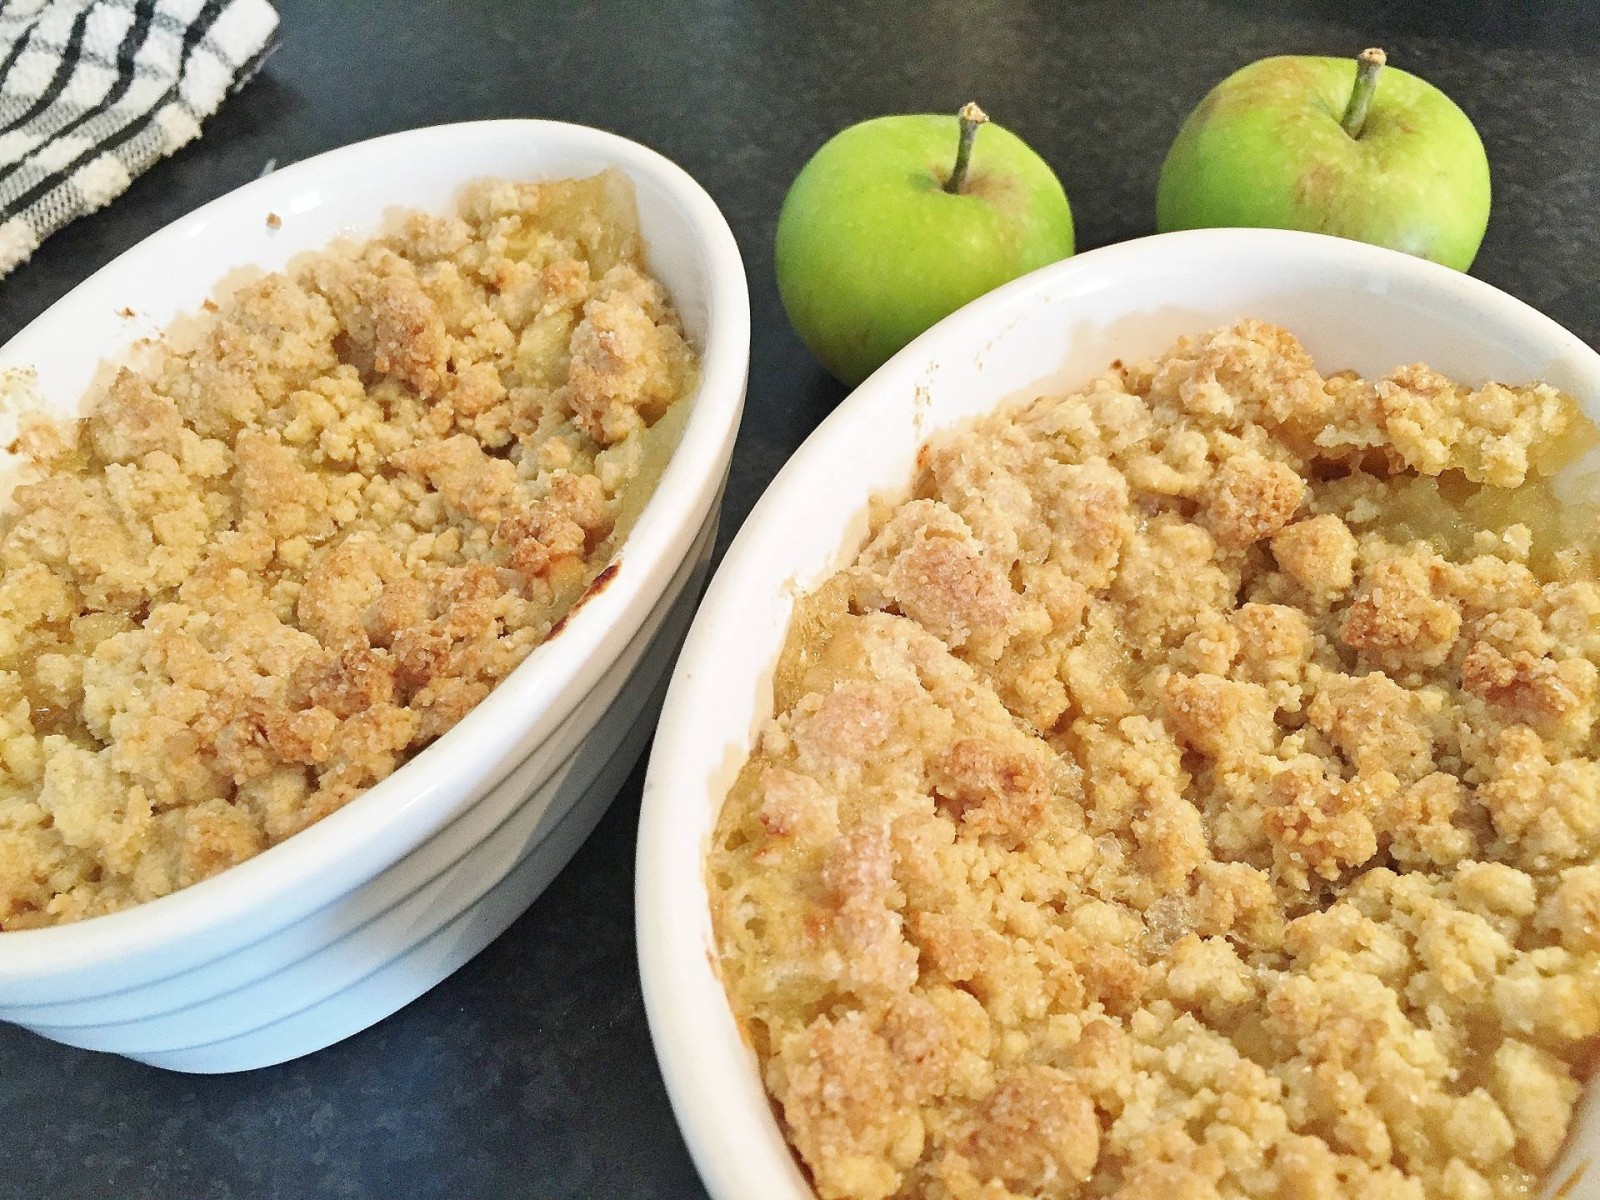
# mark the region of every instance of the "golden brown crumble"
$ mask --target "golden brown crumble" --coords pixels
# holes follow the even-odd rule
[[[80,423],[33,422],[22,441],[33,468],[0,521],[0,926],[8,931],[86,918],[159,897],[240,862],[339,808],[452,726],[541,642],[610,559],[665,463],[681,422],[695,364],[665,292],[645,271],[630,184],[613,174],[533,185],[489,180],[466,189],[458,217],[403,213],[383,237],[336,244],[244,287],[113,378]]]
[[[1600,1025],[1600,762],[1591,756],[1600,641],[1594,510],[1557,510],[1545,476],[1593,441],[1571,400],[1544,386],[1467,388],[1416,365],[1375,381],[1321,374],[1286,331],[1249,321],[1180,342],[1163,356],[939,434],[921,452],[910,499],[882,510],[860,555],[801,602],[775,678],[775,710],[724,806],[709,865],[725,984],[798,1154],[825,1200],[1355,1198],[1482,1200],[1527,1196],[1560,1147]]]

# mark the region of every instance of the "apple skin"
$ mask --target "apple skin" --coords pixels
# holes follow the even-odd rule
[[[782,303],[799,336],[833,376],[850,386],[858,384],[919,333],[966,303],[1004,283],[1074,252],[1072,213],[1061,184],[1049,167],[1016,135],[990,122],[977,129],[965,185],[959,195],[942,190],[954,164],[960,124],[954,115],[898,115],[872,119],[843,130],[824,145],[799,173],[782,206],[776,230],[776,273]]]
[[[1389,247],[1465,271],[1474,259],[1486,228],[1491,200],[1489,168],[1483,145],[1469,118],[1445,94],[1423,80],[1389,66],[1381,72],[1360,138],[1349,137],[1340,122],[1357,73],[1353,59],[1286,56],[1251,63],[1218,84],[1187,119],[1163,164],[1157,194],[1157,228],[1161,231],[1224,226],[1276,227],[1326,233]]]

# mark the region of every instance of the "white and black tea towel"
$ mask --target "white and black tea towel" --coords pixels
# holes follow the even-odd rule
[[[268,0],[0,0],[0,276],[28,258],[44,238],[78,217],[98,209],[122,193],[137,175],[200,134],[200,125],[233,90],[251,77],[273,44],[279,18]]]

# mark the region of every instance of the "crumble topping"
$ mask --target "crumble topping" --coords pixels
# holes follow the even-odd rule
[[[1600,1031],[1600,765],[1592,753],[1600,627],[1596,511],[1554,502],[1546,476],[1595,440],[1572,401],[1547,386],[1464,386],[1418,365],[1377,380],[1322,375],[1289,332],[1252,321],[1182,340],[1160,357],[942,432],[923,447],[908,500],[878,506],[866,547],[799,605],[775,678],[775,709],[724,805],[708,865],[724,980],[794,1148],[824,1200],[1354,1198],[1484,1200],[1528,1196],[1560,1148]]]
[[[80,920],[162,896],[245,860],[339,808],[455,724],[538,645],[612,557],[670,455],[696,365],[666,294],[645,269],[630,184],[620,173],[533,185],[489,180],[467,188],[457,216],[402,213],[383,237],[337,244],[246,285],[115,375],[81,422],[32,421],[20,446],[33,465],[0,523],[0,931]]]

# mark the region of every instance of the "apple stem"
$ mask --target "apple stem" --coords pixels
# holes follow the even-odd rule
[[[976,103],[969,102],[959,112],[958,117],[960,125],[958,149],[954,167],[948,179],[943,186],[944,191],[951,194],[960,194],[966,181],[972,148],[978,128],[988,121],[988,117]]]
[[[1386,53],[1380,48],[1372,47],[1362,51],[1357,60],[1357,71],[1354,86],[1340,123],[1347,135],[1354,139],[1360,139],[1375,91],[1378,76],[1386,63]]]

